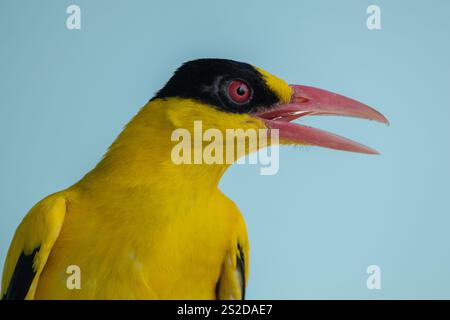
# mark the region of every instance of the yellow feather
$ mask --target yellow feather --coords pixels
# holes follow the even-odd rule
[[[183,128],[194,134],[194,121],[201,120],[203,130],[214,129],[226,136],[227,129],[267,129],[262,121],[248,115],[223,112],[212,106],[188,99],[170,98],[154,100],[146,104],[124,129],[97,166],[72,187],[43,199],[28,214],[17,229],[6,259],[2,282],[2,296],[6,293],[21,253],[30,254],[39,248],[33,260],[34,277],[26,296],[27,299],[237,299],[243,298],[243,282],[248,280],[249,248],[245,224],[238,207],[219,190],[218,183],[230,163],[214,164],[176,165],[171,159],[172,151],[177,142],[170,139],[175,129]],[[268,88],[278,96],[280,102],[289,102],[292,92],[287,83],[263,70],[255,67],[262,76]],[[67,268],[74,265],[80,268],[81,290],[67,288]],[[247,146],[246,154],[266,145]],[[234,148],[230,158],[234,161],[240,156]]]
[[[45,249],[34,259],[38,273],[27,298],[47,299],[216,299],[216,285],[220,277],[230,277],[221,273],[235,272],[228,267],[224,269],[223,264],[228,254],[236,255],[237,242],[241,245],[244,252],[248,280],[248,244],[245,224],[237,206],[219,190],[218,183],[228,165],[176,165],[171,161],[170,153],[174,143],[170,138],[172,131],[180,127],[191,128],[194,119],[202,120],[205,128],[262,128],[262,122],[246,115],[227,114],[190,100],[169,99],[153,101],[144,106],[118,137],[100,163],[77,184],[43,201],[30,211],[17,232],[8,255],[3,281],[5,291],[20,252],[28,252],[40,244]],[[66,268],[71,265],[78,265],[81,271],[81,289],[69,290],[66,286]],[[236,295],[238,283],[229,282]]]
[[[283,80],[258,67],[254,66],[254,67],[263,77],[267,85],[278,97],[282,103],[289,103],[293,92],[289,85]]]
[[[10,247],[4,269],[2,280],[2,296],[5,294],[12,276],[16,264],[22,252],[29,254],[36,248],[41,247],[34,260],[33,268],[36,273],[35,277],[27,294],[25,299],[33,299],[40,275],[46,263],[51,250],[55,242],[59,235],[64,219],[66,211],[66,203],[64,197],[59,194],[54,194],[44,199],[34,206],[18,227]]]

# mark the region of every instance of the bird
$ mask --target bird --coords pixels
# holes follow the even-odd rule
[[[1,297],[6,300],[58,299],[195,299],[244,300],[249,277],[249,242],[244,219],[237,205],[219,189],[218,184],[231,163],[175,164],[171,158],[174,142],[171,138],[174,131],[183,127],[191,133],[194,120],[201,120],[203,128],[212,128],[223,132],[229,129],[261,130],[278,133],[280,145],[318,146],[338,150],[377,155],[376,150],[335,134],[292,121],[307,116],[331,115],[361,118],[388,124],[387,118],[374,109],[360,102],[335,93],[306,85],[292,85],[259,67],[246,63],[227,59],[203,58],[183,63],[173,74],[168,81],[137,113],[113,142],[97,165],[77,182],[66,189],[47,196],[32,207],[17,228],[9,248],[3,271]],[[67,283],[69,265],[79,268],[80,283],[78,288],[71,288]]]

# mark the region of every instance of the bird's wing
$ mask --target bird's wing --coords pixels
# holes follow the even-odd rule
[[[17,229],[9,249],[3,272],[1,298],[9,300],[33,299],[40,276],[55,242],[58,237],[63,224],[66,211],[66,198],[60,194],[55,194],[42,200],[34,206],[23,220]]]
[[[248,247],[237,243],[235,247],[228,252],[222,267],[221,275],[216,287],[216,298],[219,300],[245,300],[245,295],[246,283],[248,272]]]

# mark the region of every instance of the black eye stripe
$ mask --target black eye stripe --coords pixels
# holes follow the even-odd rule
[[[201,59],[188,62],[184,64],[179,68],[168,82],[156,95],[153,99],[161,99],[174,97],[194,99],[203,103],[209,104],[225,112],[240,113],[246,113],[255,112],[279,102],[278,98],[267,86],[262,75],[252,66],[248,64],[230,60],[216,59]],[[228,86],[229,82],[235,80],[242,80],[249,88],[237,87],[234,95],[245,96],[249,90],[250,98],[241,102],[237,102],[230,98],[228,90]]]

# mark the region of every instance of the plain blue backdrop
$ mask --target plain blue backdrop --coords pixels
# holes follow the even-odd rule
[[[276,176],[261,176],[256,165],[233,166],[222,180],[221,187],[240,207],[246,218],[251,244],[251,264],[248,298],[360,298],[364,299],[395,298],[450,298],[450,33],[450,2],[445,0],[423,1],[348,0],[344,1],[99,1],[34,1],[0,0],[0,259],[2,264],[14,230],[31,206],[46,195],[70,186],[95,165],[109,145],[127,122],[165,82],[182,62],[199,57],[219,57],[244,61],[260,66],[292,83],[308,84],[339,92],[374,106],[391,120],[390,127],[367,121],[330,117],[301,120],[307,123],[356,139],[381,151],[381,156],[369,156],[315,148],[282,147],[280,151],[280,170]],[[366,8],[373,3],[381,7],[382,30],[369,31],[366,26]],[[380,266],[382,273],[382,290],[368,290],[366,286],[366,267],[373,264]],[[66,9],[71,3],[81,6],[81,30],[66,29]]]

